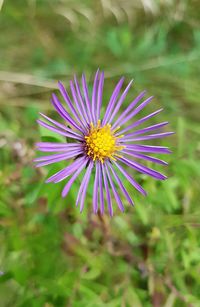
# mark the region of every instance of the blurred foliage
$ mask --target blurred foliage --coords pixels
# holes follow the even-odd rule
[[[200,225],[199,192],[200,170],[199,156],[200,148],[199,138],[200,132],[199,120],[200,30],[199,1],[121,0],[70,0],[8,0],[0,1],[0,59],[0,244],[0,295],[1,306],[39,307],[66,306],[103,306],[114,307],[123,306],[144,307],[200,306]],[[161,183],[137,174],[137,178],[149,193],[145,199],[130,189],[136,204],[134,208],[126,208],[126,214],[121,214],[116,209],[114,218],[91,214],[91,193],[88,194],[88,202],[82,215],[73,205],[79,182],[74,185],[72,191],[66,199],[61,198],[62,183],[55,186],[43,184],[48,172],[55,173],[55,167],[40,170],[33,168],[34,142],[40,140],[40,135],[47,136],[46,131],[39,130],[35,122],[39,111],[45,110],[49,115],[52,109],[48,98],[58,79],[63,80],[66,85],[74,72],[79,76],[83,70],[90,81],[97,67],[105,70],[106,79],[104,101],[106,102],[118,77],[125,74],[127,82],[134,77],[135,85],[124,106],[141,90],[146,89],[155,96],[154,103],[148,107],[147,113],[163,105],[166,110],[159,118],[170,121],[171,129],[176,131],[176,135],[161,142],[172,147],[173,153],[168,159],[170,165],[166,171],[170,179]],[[61,162],[57,168],[63,167]]]

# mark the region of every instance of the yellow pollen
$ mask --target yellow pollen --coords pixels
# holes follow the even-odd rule
[[[103,163],[106,158],[111,158],[109,159],[115,160],[114,156],[120,156],[116,152],[121,150],[126,146],[122,146],[117,144],[117,140],[119,137],[114,136],[114,131],[115,133],[116,129],[113,131],[111,131],[111,126],[110,124],[104,125],[106,126],[101,127],[101,122],[99,119],[96,128],[92,122],[90,125],[90,129],[88,134],[85,138],[86,152],[89,157],[91,157],[94,161],[97,160],[101,161]],[[118,127],[117,130],[119,129],[121,127]]]

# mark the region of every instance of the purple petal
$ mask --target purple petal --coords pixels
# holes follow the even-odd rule
[[[102,178],[103,178],[102,168],[100,163],[98,163],[97,166],[99,169],[99,188],[100,204],[100,211],[102,215],[104,212],[104,195],[103,186],[103,182]]]
[[[98,193],[99,177],[99,166],[98,168],[97,164],[99,164],[99,162],[96,163],[96,168],[95,178],[93,192],[93,212],[96,213],[97,213],[98,209]]]
[[[123,167],[121,167],[118,163],[114,161],[115,162],[113,162],[125,177],[139,192],[145,196],[146,196],[147,193],[146,192],[140,185],[141,184],[139,184],[125,171]]]
[[[83,127],[84,126],[86,130],[87,128],[87,116],[84,111],[85,111],[85,108],[82,107],[82,103],[81,106],[79,103],[80,99],[78,97],[75,89],[74,86],[73,82],[70,79],[70,87],[72,96],[74,101],[76,105],[76,107],[80,115],[80,117],[83,123]]]
[[[83,152],[84,150],[83,144],[76,143],[78,144],[71,146],[66,146],[58,147],[54,146],[50,147],[45,147],[45,145],[43,146],[38,146],[36,149],[42,152],[70,152],[72,150],[77,150],[82,149]]]
[[[76,120],[80,125],[81,126],[83,126],[83,123],[78,114],[72,103],[70,98],[65,88],[61,82],[58,82],[59,89],[62,95],[70,110]]]
[[[74,78],[77,94],[82,107],[83,113],[86,119],[86,121],[89,125],[91,121],[90,122],[90,118],[88,114],[87,109],[84,102],[80,88],[80,86],[76,77],[75,75]]]
[[[146,93],[146,91],[144,91],[138,95],[122,113],[113,125],[112,128],[113,129],[117,128],[118,125],[120,125],[121,120],[125,117],[127,113],[133,109],[136,104],[141,100],[139,99],[142,99]]]
[[[40,142],[35,144],[37,150],[41,151],[42,152],[64,152],[71,151],[73,149],[80,149],[84,150],[84,145],[81,143],[56,143],[44,142]]]
[[[55,109],[60,116],[66,121],[68,121],[68,117],[65,113],[65,109],[64,111],[60,102],[55,100],[54,102],[53,96],[51,100],[51,101]]]
[[[71,134],[75,135],[79,137],[82,137],[82,135],[76,132],[62,124],[61,124],[58,122],[52,119],[40,112],[39,114],[47,120],[52,123],[56,126],[62,129],[63,130],[64,130]]]
[[[93,166],[94,162],[90,160],[89,164],[87,168],[86,172],[81,184],[78,194],[76,202],[76,204],[77,206],[80,198],[80,212],[82,212],[84,206],[84,202],[86,194],[87,188],[90,178],[91,173]]]
[[[98,118],[96,118],[97,100],[97,89],[98,83],[99,69],[98,69],[95,75],[93,86],[92,95],[92,112],[94,120],[94,124],[98,124],[97,123]]]
[[[86,174],[85,174],[82,180],[79,190],[76,201],[76,206],[78,206],[78,202],[79,203],[82,191],[85,184],[86,176]],[[88,169],[88,167],[86,172],[87,174]]]
[[[104,184],[107,198],[108,208],[108,209],[110,216],[113,216],[113,212],[112,203],[110,192],[108,183],[106,174],[105,169],[105,165],[102,164],[101,166],[103,175]]]
[[[60,157],[50,159],[46,160],[43,162],[38,163],[36,166],[37,167],[39,167],[47,165],[54,163],[60,162],[61,161],[70,159],[75,157],[81,153],[83,151],[74,151],[69,153],[63,154],[61,154]]]
[[[144,136],[134,138],[130,138],[126,137],[127,136],[121,138],[120,141],[123,142],[130,142],[135,141],[148,140],[160,138],[166,137],[171,135],[175,133],[173,132],[164,132],[166,133],[161,133],[155,134]]]
[[[61,124],[58,122],[52,119],[40,112],[39,114],[47,120],[52,123],[56,126],[70,133],[72,132],[74,134],[78,136],[82,136],[81,135],[73,131],[72,130],[72,129],[66,127],[65,125]]]
[[[110,185],[113,192],[113,194],[120,210],[123,212],[124,212],[124,208],[120,197],[116,189],[112,179],[108,168],[106,164],[105,163],[105,167],[109,182],[110,182]]]
[[[150,102],[153,98],[153,96],[152,96],[148,98],[143,102],[135,109],[120,122],[121,127],[124,123],[125,123],[129,121],[132,117],[139,113],[149,102],[150,104]]]
[[[157,158],[146,155],[134,153],[130,151],[126,150],[123,150],[122,152],[130,156],[137,158],[142,159],[153,162],[158,164],[167,165],[168,163],[164,161]]]
[[[130,167],[131,167],[135,169],[141,173],[148,175],[156,179],[161,180],[165,180],[167,177],[160,173],[152,169],[142,165],[138,163],[128,159],[124,158],[119,158],[120,161],[124,163]]]
[[[90,101],[88,91],[87,85],[84,73],[82,76],[82,83],[83,91],[85,99],[87,109],[88,117],[90,121],[90,123],[93,122],[92,114],[92,110]]]
[[[67,137],[82,141],[83,141],[83,137],[72,131],[69,133],[63,131],[59,129],[55,128],[52,126],[40,120],[37,120],[37,123],[42,126],[56,133],[64,136]]]
[[[128,149],[130,151],[139,152],[143,152],[159,154],[168,154],[172,152],[166,147],[158,146],[142,145],[132,144],[130,145],[126,145],[126,149]]]
[[[73,119],[70,115],[65,109],[62,105],[61,103],[55,94],[53,92],[52,97],[52,103],[55,108],[57,111],[61,116],[62,117],[70,124],[75,128],[83,133],[84,133],[84,132],[83,128],[78,125]]]
[[[133,80],[131,80],[122,94],[120,98],[117,103],[115,108],[111,115],[110,119],[108,119],[108,123],[109,122],[111,123],[117,113],[121,106],[128,93],[129,90],[132,84]]]
[[[141,129],[133,132],[129,134],[126,134],[126,137],[131,137],[135,135],[138,135],[147,133],[153,130],[156,130],[163,127],[164,126],[165,126],[169,123],[167,122],[164,122],[157,124]]]
[[[84,163],[85,159],[85,157],[81,157],[76,160],[71,164],[62,170],[56,173],[50,177],[46,180],[46,183],[52,182],[57,183],[55,182],[59,182],[63,180],[69,176]]]
[[[128,126],[122,130],[115,134],[117,135],[115,136],[123,134],[128,131],[141,124],[154,116],[161,112],[164,109],[160,109],[142,118],[137,121],[136,121],[132,124]]]
[[[100,118],[100,116],[102,101],[103,86],[104,84],[104,72],[102,72],[100,78],[98,88],[97,101],[97,105],[96,114],[97,114],[95,119],[96,119],[97,122]]]
[[[38,147],[45,148],[67,148],[76,146],[80,146],[82,144],[80,143],[62,143],[58,142],[60,143],[54,142],[41,142],[34,144]]]
[[[109,163],[109,166],[111,170],[116,181],[124,195],[128,202],[133,206],[134,204],[128,192],[124,186],[122,182],[113,168],[111,163]]]
[[[106,110],[102,123],[102,127],[103,126],[108,123],[108,118],[109,118],[115,104],[117,97],[119,94],[124,81],[124,77],[120,79],[115,88],[112,94]]]
[[[80,150],[74,149],[76,150],[71,149],[69,152],[65,153],[58,154],[54,154],[46,156],[42,156],[34,159],[33,161],[36,162],[49,160],[58,158],[58,159],[67,155],[75,154],[76,152],[80,152]]]
[[[66,197],[66,196],[68,193],[71,187],[74,182],[85,166],[87,162],[86,160],[77,170],[73,175],[65,186],[62,192],[62,197]]]

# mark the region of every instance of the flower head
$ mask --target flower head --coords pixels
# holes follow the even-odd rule
[[[113,215],[113,201],[116,202],[120,210],[124,211],[122,200],[119,191],[123,194],[124,198],[133,206],[133,202],[123,183],[122,176],[136,189],[145,196],[146,194],[143,188],[134,179],[130,174],[131,169],[150,176],[159,180],[165,180],[166,176],[138,162],[136,159],[149,161],[160,164],[167,164],[166,162],[147,154],[166,154],[171,152],[167,147],[143,145],[136,142],[166,137],[172,134],[172,132],[160,132],[160,129],[165,126],[168,122],[164,122],[139,129],[135,128],[139,126],[162,111],[162,108],[133,122],[134,116],[140,112],[154,97],[150,97],[141,102],[145,95],[145,91],[141,93],[118,115],[121,106],[130,88],[132,80],[127,86],[120,96],[124,78],[120,79],[113,92],[106,108],[105,114],[101,114],[102,96],[103,92],[104,76],[103,72],[97,71],[94,80],[91,98],[90,96],[84,74],[82,77],[82,90],[76,77],[74,77],[74,82],[70,80],[71,98],[61,82],[58,83],[59,89],[66,104],[64,107],[55,94],[52,94],[52,103],[56,111],[65,122],[64,125],[40,113],[45,120],[37,120],[40,125],[71,140],[70,144],[66,142],[60,143],[42,142],[36,144],[38,150],[55,154],[40,157],[35,159],[38,167],[62,161],[71,161],[65,168],[51,176],[47,181],[56,183],[69,178],[62,192],[63,198],[67,195],[72,185],[83,171],[84,175],[77,196],[76,205],[80,204],[80,211],[84,210],[83,209],[90,177],[94,174],[93,195],[93,210],[96,214],[99,208],[102,215],[107,205],[110,215]],[[158,133],[150,133],[158,129]],[[129,172],[123,167],[128,166]]]

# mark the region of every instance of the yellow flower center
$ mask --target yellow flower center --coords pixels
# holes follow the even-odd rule
[[[124,146],[121,146],[117,144],[117,140],[119,137],[114,137],[114,132],[119,129],[119,127],[117,128],[113,131],[111,131],[111,125],[109,124],[104,125],[106,126],[101,127],[101,123],[99,119],[96,128],[92,122],[90,125],[90,129],[89,133],[86,137],[85,135],[86,151],[87,155],[93,159],[95,162],[95,160],[99,160],[103,163],[106,158],[109,158],[115,160],[114,156],[119,156],[116,152],[124,148]]]

